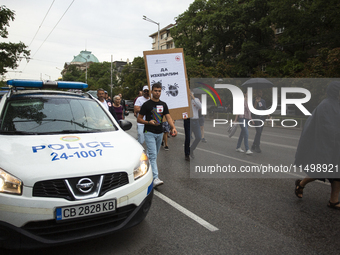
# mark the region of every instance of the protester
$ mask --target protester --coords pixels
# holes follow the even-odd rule
[[[109,92],[105,91],[105,99],[107,102],[111,102],[112,103],[111,99],[108,95],[108,93]]]
[[[246,152],[247,155],[251,155],[253,152],[249,149],[248,140],[248,120],[249,122],[252,118],[251,117],[251,113],[248,106],[247,101],[247,93],[244,93],[244,115],[237,115],[236,114],[234,123],[238,122],[241,128],[241,132],[238,141],[236,151],[240,152],[244,152],[243,148],[242,150],[241,147],[242,142],[244,139],[244,143]],[[254,124],[253,122],[252,120],[252,124]]]
[[[184,125],[185,139],[184,146],[185,160],[190,161],[190,138],[191,134],[190,129],[190,118],[184,118],[183,125]]]
[[[192,111],[193,115],[191,119],[190,120],[190,135],[193,131],[195,138],[195,139],[193,143],[191,144],[190,149],[190,156],[193,158],[195,158],[194,151],[201,140],[201,131],[199,121],[199,112],[201,109],[201,103],[199,99],[194,97],[194,93],[190,92],[191,102]]]
[[[232,108],[230,104],[229,103],[226,109],[227,114],[228,113],[232,113]]]
[[[170,132],[173,136],[177,136],[177,131],[175,127],[172,119],[169,113],[167,104],[159,99],[161,95],[162,87],[160,83],[154,83],[151,92],[152,96],[151,100],[146,101],[141,107],[137,120],[137,122],[145,125],[144,130],[145,140],[147,148],[147,153],[149,158],[153,173],[153,186],[155,187],[164,183],[160,180],[158,176],[157,157],[161,144],[163,135],[162,120],[164,115],[171,128]]]
[[[120,103],[123,108],[123,113],[124,115],[127,111],[127,107],[124,99],[123,98],[121,93],[119,93],[118,96],[120,97],[121,101]]]
[[[201,133],[201,138],[202,136],[201,141],[201,142],[206,143],[207,143],[207,141],[204,136],[204,117],[201,113],[201,109],[199,112],[199,122]]]
[[[97,90],[97,95],[98,99],[102,105],[103,105],[105,109],[109,111],[116,120],[118,121],[116,113],[111,102],[109,100],[108,103],[105,99],[105,90],[101,88]]]
[[[261,153],[260,144],[261,135],[263,130],[264,122],[265,119],[269,118],[269,116],[261,116],[253,114],[252,116],[255,121],[254,120],[256,133],[251,149],[251,150],[257,152],[257,153]],[[263,93],[262,90],[257,90],[256,95],[256,96],[253,103],[254,107],[254,109],[259,110],[267,110],[266,103],[266,102],[262,97]],[[260,121],[262,120],[263,122]]]
[[[327,206],[334,209],[340,209],[339,197],[340,189],[340,183],[339,172],[330,169],[331,166],[340,166],[340,107],[339,103],[340,81],[332,81],[327,88],[327,96],[315,109],[312,114],[307,120],[304,126],[299,142],[295,157],[295,165],[305,170],[308,168],[310,169],[314,166],[329,166],[329,171],[316,171],[314,172],[310,171],[306,172],[308,176],[302,180],[296,180],[295,185],[295,193],[297,197],[302,198],[303,194],[303,190],[307,184],[317,179],[325,181],[327,177],[331,184],[331,192],[330,199]]]
[[[145,102],[149,100],[149,89],[147,85],[146,84],[143,88],[143,95],[137,98],[137,99],[134,105],[134,115],[137,119],[140,111],[141,107]],[[139,143],[143,145],[144,141],[145,141],[144,136],[144,124],[137,122],[137,139]]]
[[[143,91],[139,91],[139,92],[138,96],[134,99],[134,105],[136,101],[138,97],[139,97],[143,95]]]
[[[117,116],[118,121],[119,120],[123,120],[125,118],[123,108],[121,104],[121,99],[119,95],[115,95],[117,96],[114,96],[114,102],[113,106]]]

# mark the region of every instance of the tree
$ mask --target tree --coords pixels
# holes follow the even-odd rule
[[[28,60],[30,53],[25,44],[21,42],[17,43],[13,43],[9,42],[9,43],[0,42],[0,76],[7,72],[6,68],[10,68],[14,69],[18,67],[18,62],[21,58],[25,58]],[[7,38],[8,34],[7,27],[9,27],[9,21],[14,19],[14,11],[9,10],[6,6],[0,6],[0,34],[1,38]]]
[[[186,55],[185,58],[186,68],[189,81],[191,77],[192,78],[197,78],[214,77],[214,68],[212,68],[206,67],[195,58],[191,56]]]
[[[87,78],[88,90],[97,90],[98,88],[102,88],[107,91],[111,91],[110,85],[111,81],[111,62],[103,62],[101,63],[92,63],[88,66],[87,71]],[[67,70],[63,77],[64,80],[73,81],[85,82],[86,71],[79,68],[79,66],[71,64],[64,68],[68,69]],[[114,68],[113,73],[112,79],[113,84],[118,84],[116,72]]]
[[[195,0],[184,13],[179,15],[176,19],[176,26],[170,30],[177,47],[183,48],[186,55],[196,59],[204,67],[208,68],[227,65],[228,69],[224,74],[233,77],[247,77],[255,75],[274,77],[292,77],[299,76],[304,70],[307,62],[316,57],[318,50],[324,48],[331,50],[340,47],[340,17],[338,13],[340,2],[336,0],[323,1],[319,0],[308,1],[304,0],[280,0]],[[280,29],[280,33],[276,33],[276,29]],[[334,62],[337,56],[334,52]],[[332,75],[334,77],[335,68]]]
[[[84,82],[84,79],[81,79],[82,71],[79,70],[76,65],[72,65],[72,64],[65,67],[67,70],[67,72],[63,75],[63,79],[67,81],[75,81]]]
[[[233,65],[237,67],[237,76],[246,76],[259,66],[269,61],[273,46],[274,34],[270,26],[271,22],[269,16],[271,6],[267,0],[246,0],[241,3],[236,0],[230,0],[226,1],[220,0],[196,0],[185,13],[181,14],[176,20],[177,24],[171,31],[177,47],[183,47],[186,54],[199,59],[204,66],[215,66],[221,61],[227,61],[229,65]]]
[[[95,90],[99,88],[103,88],[109,92],[111,89],[109,85],[110,85],[111,81],[111,62],[104,62],[100,63],[93,63],[89,66],[88,71],[88,84],[90,89],[94,89]],[[118,82],[116,74],[117,73],[113,66],[112,81],[113,84],[117,84]]]
[[[271,0],[274,7],[271,12],[270,16],[272,22],[276,28],[281,28],[284,32],[277,36],[276,45],[276,51],[271,62],[272,71],[276,70],[272,75],[284,77],[293,77],[299,74],[303,70],[308,59],[314,58],[319,49],[326,48],[332,49],[340,46],[340,37],[339,33],[340,25],[340,19],[338,12],[340,5],[338,1],[332,0],[325,2],[321,0],[306,1],[304,0],[289,0],[277,1]]]
[[[122,93],[124,99],[133,99],[137,96],[139,91],[142,90],[142,87],[147,84],[147,79],[144,61],[143,57],[136,57],[131,64],[126,65],[119,76],[120,80],[119,85],[119,87],[117,91],[118,93]]]

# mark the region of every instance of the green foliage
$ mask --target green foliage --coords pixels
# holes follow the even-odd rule
[[[111,62],[104,62],[102,63],[93,63],[89,66],[88,71],[87,78],[89,87],[93,90],[95,90],[99,88],[102,88],[108,91],[110,96],[110,91],[111,89],[109,85],[111,84]],[[113,70],[112,79],[112,83],[116,86],[118,82],[116,76],[116,70]]]
[[[189,8],[186,12],[178,16],[176,21],[177,25],[171,30],[176,46],[184,48],[186,54],[199,60],[204,66],[211,67],[221,66],[226,64],[231,72],[227,76],[234,74],[241,77],[247,76],[256,68],[260,65],[269,61],[274,39],[273,31],[270,27],[271,23],[268,13],[270,12],[271,8],[267,1],[257,0],[245,1],[241,4],[236,0],[223,1],[221,0],[196,0]],[[223,64],[217,64],[222,61]]]
[[[188,78],[190,81],[190,78],[198,78],[211,77],[215,77],[214,72],[215,72],[214,68],[210,67],[206,67],[195,58],[187,55],[186,54],[185,59],[186,65]]]
[[[112,93],[112,97],[120,93],[122,94],[124,99],[134,99],[138,94],[138,93],[147,82],[144,60],[142,57],[136,57],[132,63],[125,65],[119,74],[114,66],[112,81],[113,86]],[[87,82],[89,86],[88,89],[91,90],[97,90],[98,88],[102,88],[107,91],[111,96],[111,87],[109,86],[111,83],[111,62],[104,62],[102,63],[91,63],[87,70]],[[85,70],[80,70],[78,66],[74,65],[68,65],[66,75],[65,73],[63,77],[64,80],[85,82]]]
[[[242,1],[232,0],[196,0],[189,6],[188,10],[181,14],[176,19],[177,25],[171,29],[171,33],[177,47],[183,48],[186,55],[188,76],[203,77],[210,77],[208,75],[215,77],[247,77],[252,76],[273,77],[302,77],[309,75],[316,77],[340,77],[340,72],[337,63],[337,50],[325,58],[321,58],[319,50],[325,48],[332,50],[340,47],[340,16],[338,12],[340,8],[340,2],[336,0],[330,0],[326,3],[321,0],[306,1],[302,0],[246,0]],[[276,33],[276,29],[281,29],[281,33]],[[209,71],[213,66],[214,72]]]
[[[70,65],[67,67],[67,71],[63,76],[63,80],[70,81],[79,81],[83,82],[85,81],[80,79],[82,72],[77,68],[78,67],[74,65]]]
[[[126,65],[123,69],[119,76],[120,80],[118,89],[116,94],[121,93],[124,99],[133,99],[137,96],[139,91],[142,90],[142,87],[147,84],[147,79],[144,61],[145,60],[141,57],[136,57],[131,64]]]
[[[308,59],[308,60],[305,64],[304,69],[299,73],[299,77],[314,78],[320,78],[324,77],[333,78],[340,78],[340,46],[339,48],[335,48],[331,50],[327,48],[318,49],[318,53],[317,57]]]
[[[110,95],[111,90],[110,86],[111,80],[111,62],[103,62],[101,63],[91,63],[87,70],[87,78],[88,90],[97,90],[98,88],[102,88],[107,91]],[[79,66],[71,64],[66,67],[66,72],[63,76],[63,80],[74,81],[85,82],[86,78],[86,70],[80,70]],[[113,75],[112,83],[117,86],[118,83],[116,75],[116,70],[113,70]]]
[[[25,44],[21,42],[17,43],[13,43],[9,42],[9,43],[0,42],[0,76],[7,72],[6,68],[14,69],[18,67],[18,61],[22,58],[28,59],[30,52]],[[8,33],[7,29],[10,20],[14,21],[14,12],[10,10],[4,6],[0,6],[0,34],[1,38],[8,38]]]

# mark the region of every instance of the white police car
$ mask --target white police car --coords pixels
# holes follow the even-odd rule
[[[148,159],[141,145],[132,137],[123,131],[130,129],[132,124],[127,121],[116,122],[110,113],[102,107],[98,100],[87,94],[81,94],[52,90],[16,90],[15,87],[47,88],[82,89],[87,87],[85,83],[65,82],[49,82],[22,80],[10,80],[6,82],[14,88],[2,97],[0,104],[0,247],[19,249],[41,247],[76,241],[99,236],[136,225],[144,219],[150,208],[153,194],[153,178]]]

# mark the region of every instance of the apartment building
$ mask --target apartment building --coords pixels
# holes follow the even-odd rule
[[[172,38],[170,33],[170,29],[176,25],[172,24],[171,24],[159,30],[160,37],[158,41],[158,31],[157,31],[149,36],[150,37],[152,38],[152,48],[153,50],[164,49],[170,49],[175,48],[175,46],[173,38]]]

